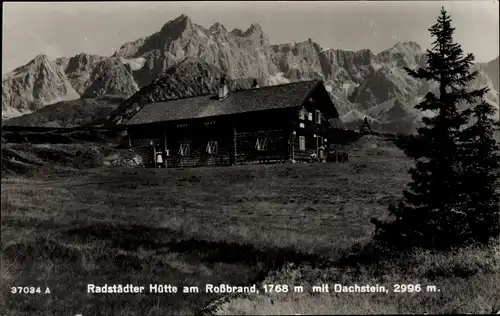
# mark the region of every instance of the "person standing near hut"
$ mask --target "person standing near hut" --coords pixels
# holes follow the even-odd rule
[[[162,168],[163,162],[163,155],[162,151],[158,151],[156,154],[156,164],[157,168]]]
[[[318,149],[318,158],[320,162],[325,162],[325,148],[322,144]]]

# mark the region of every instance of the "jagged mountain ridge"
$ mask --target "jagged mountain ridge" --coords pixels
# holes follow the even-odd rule
[[[189,17],[183,15],[165,24],[157,33],[124,44],[110,57],[80,54],[71,58],[60,58],[52,63],[55,72],[85,99],[112,94],[132,98],[118,108],[123,110],[127,104],[133,104],[139,95],[152,100],[191,95],[196,92],[212,92],[215,87],[214,77],[219,73],[228,75],[230,79],[258,78],[262,85],[277,84],[300,80],[323,79],[332,98],[342,115],[354,110],[370,116],[370,110],[382,104],[384,108],[397,105],[398,111],[373,111],[374,119],[392,128],[398,119],[402,120],[405,129],[414,129],[413,122],[418,116],[412,108],[431,87],[408,76],[402,66],[415,68],[424,63],[425,57],[419,45],[413,42],[399,43],[377,55],[369,50],[349,51],[338,49],[324,49],[310,39],[303,42],[271,45],[259,24],[253,24],[245,31],[235,29],[230,32],[218,22],[207,29],[192,22]],[[487,97],[498,108],[498,78],[490,78],[487,74],[495,76],[494,66],[479,65],[480,73],[475,85],[487,84],[494,87]],[[198,69],[206,73],[198,74],[205,78],[203,82],[180,78],[182,71],[175,71],[176,66],[182,69],[187,64],[191,65],[191,71]],[[14,108],[25,97],[7,89],[12,101],[2,105],[2,110],[10,106]],[[35,103],[28,108],[36,109],[50,103],[50,97],[38,102],[22,101]],[[176,72],[175,84],[164,84],[161,78],[169,78]],[[219,70],[207,70],[207,65]],[[402,117],[395,117],[394,113],[400,113]],[[182,65],[183,60],[190,60],[186,64]],[[49,84],[46,89],[54,89]],[[150,91],[156,91],[151,97]],[[201,64],[196,66],[195,60]]]
[[[40,108],[47,104],[60,101],[77,99],[79,95],[68,81],[64,73],[44,55],[39,55],[25,65],[17,68],[2,79],[2,116],[4,116],[4,112],[31,112]]]

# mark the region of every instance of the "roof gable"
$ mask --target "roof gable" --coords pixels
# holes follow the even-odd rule
[[[131,125],[144,124],[165,121],[171,121],[234,114],[257,111],[300,106],[303,102],[318,85],[321,81],[315,80],[272,86],[242,90],[229,93],[227,97],[221,100],[215,98],[211,95],[198,96],[152,103],[146,105],[134,116],[125,125]]]
[[[338,118],[339,114],[337,109],[334,104],[328,92],[323,84],[319,85],[318,84],[314,90],[314,96],[319,102],[316,103],[316,107],[323,112],[323,114],[327,115],[328,118]]]

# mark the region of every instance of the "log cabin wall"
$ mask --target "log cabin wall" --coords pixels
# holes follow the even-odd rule
[[[236,135],[237,151],[235,160],[236,164],[243,164],[263,162],[284,162],[287,158],[287,149],[285,141],[285,136],[284,129],[277,128],[264,129],[249,131],[237,131]]]
[[[213,120],[202,122],[197,122],[181,123],[176,126],[169,126],[166,130],[167,148],[170,155],[166,157],[167,167],[171,168],[184,167],[211,166],[216,165],[231,165],[232,142],[232,138],[230,134],[230,130],[227,125],[220,121]]]
[[[166,168],[212,166],[268,162],[285,162],[289,157],[288,137],[291,129],[290,118],[296,109],[288,109],[261,111],[228,116],[170,122],[146,124],[129,128],[132,146],[136,152],[142,156],[145,162],[149,164],[153,163],[150,144],[151,140],[158,149],[170,155],[165,156]],[[210,152],[213,148],[215,144],[215,151]]]
[[[282,109],[278,110],[261,111],[238,116],[234,118],[236,151],[235,164],[246,164],[264,162],[284,162],[288,157],[288,131],[290,128],[289,117],[293,109]]]

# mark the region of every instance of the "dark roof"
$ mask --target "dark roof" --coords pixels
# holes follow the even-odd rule
[[[147,104],[134,116],[125,125],[134,125],[165,121],[169,121],[216,116],[272,109],[300,106],[309,94],[321,81],[317,80],[311,80],[280,85],[249,89],[234,92],[230,91],[225,99],[219,100],[210,95],[191,97]]]

